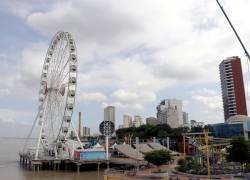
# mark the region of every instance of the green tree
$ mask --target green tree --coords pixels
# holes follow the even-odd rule
[[[249,143],[242,137],[236,137],[238,138],[233,138],[230,143],[232,145],[226,150],[228,151],[227,160],[233,162],[238,162],[242,164],[249,162],[250,158],[249,151]]]
[[[171,155],[169,151],[163,150],[156,150],[149,152],[145,154],[144,159],[150,163],[155,164],[153,165],[159,166],[163,164],[165,164],[171,160]]]
[[[208,124],[209,125],[206,125],[205,124],[204,129],[211,133],[214,133],[214,129],[212,125]]]
[[[192,133],[204,132],[203,131],[203,130],[202,126],[195,126],[197,127],[192,127],[190,131]]]
[[[183,172],[191,173],[196,174],[203,174],[203,175],[207,174],[206,168],[203,167],[195,161],[193,157],[187,157],[184,159],[182,158],[178,160],[176,170]]]

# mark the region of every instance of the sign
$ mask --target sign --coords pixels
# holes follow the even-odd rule
[[[107,136],[111,136],[114,132],[115,128],[114,127],[114,123],[110,121],[102,121],[100,125],[99,126],[99,130],[102,135]]]

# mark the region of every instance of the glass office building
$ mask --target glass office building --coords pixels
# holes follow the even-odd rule
[[[215,137],[228,138],[239,136],[244,136],[244,129],[243,124],[235,124],[219,123],[221,124],[217,124],[213,125],[214,135]]]

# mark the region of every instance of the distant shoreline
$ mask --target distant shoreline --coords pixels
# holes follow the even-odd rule
[[[0,137],[0,139],[27,139],[27,137]],[[38,139],[36,138],[28,138],[31,139]]]

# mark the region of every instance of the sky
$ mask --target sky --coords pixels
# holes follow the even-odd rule
[[[144,118],[151,116],[156,116],[156,107],[162,99],[173,98],[183,100],[183,110],[189,113],[189,118],[204,122],[209,124],[223,122],[223,113],[218,64],[224,59],[231,56],[238,56],[242,59],[243,71],[246,76],[246,58],[243,51],[218,6],[215,0],[138,0],[134,1],[130,0],[43,0],[0,0],[0,19],[1,25],[0,32],[0,84],[0,136],[10,136],[25,137],[37,113],[38,105],[38,92],[43,61],[53,35],[60,30],[70,32],[75,40],[77,48],[79,70],[76,101],[73,119],[75,125],[77,121],[77,114],[80,110],[83,114],[83,125],[90,127],[92,133],[98,132],[99,125],[103,119],[103,108],[108,105],[114,105],[116,109],[116,125],[122,124],[123,114],[140,115]],[[247,17],[250,4],[250,0],[220,0],[247,47],[250,47],[250,22]],[[245,76],[246,83],[249,78]]]

